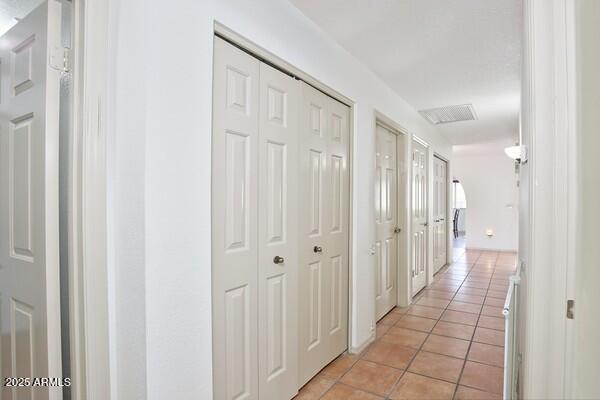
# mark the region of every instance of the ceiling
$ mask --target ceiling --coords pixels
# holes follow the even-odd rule
[[[0,0],[0,35],[2,35],[12,27],[17,22],[17,18],[22,18],[25,16],[43,2],[43,0]]]
[[[521,0],[290,0],[294,5],[332,36],[340,44],[377,74],[394,90],[417,110],[472,103],[478,118],[476,121],[466,121],[437,125],[441,133],[453,144],[463,144],[492,141],[502,138],[517,138],[519,126],[522,10]]]

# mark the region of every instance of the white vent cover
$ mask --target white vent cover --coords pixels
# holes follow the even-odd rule
[[[456,105],[418,111],[420,114],[431,123],[435,125],[439,124],[463,121],[474,120],[477,118],[474,110],[472,104],[465,104],[463,105]]]

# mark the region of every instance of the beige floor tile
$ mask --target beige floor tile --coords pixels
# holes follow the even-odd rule
[[[479,362],[485,364],[501,367],[504,365],[504,348],[502,347],[487,344],[479,343],[472,343],[467,359],[471,361]]]
[[[503,317],[503,307],[499,307],[484,305],[481,312],[482,315],[490,316],[495,317]]]
[[[463,360],[456,358],[428,352],[420,351],[416,356],[409,367],[408,371],[427,376],[451,382],[457,382],[464,362]]]
[[[441,354],[459,358],[465,358],[469,349],[470,341],[443,336],[440,336],[432,334],[427,339],[423,345],[422,350]]]
[[[465,302],[477,304],[484,304],[485,298],[486,297],[474,295],[461,294],[457,294],[454,298],[455,301]]]
[[[383,341],[404,346],[410,347],[418,350],[427,338],[427,333],[416,331],[411,329],[407,329],[398,327],[393,327],[380,339]]]
[[[409,309],[407,313],[409,315],[419,316],[432,319],[439,319],[439,318],[443,312],[443,309],[430,307],[426,306],[416,305],[412,305]]]
[[[383,400],[383,398],[360,390],[343,384],[338,383],[333,386],[326,394],[325,396],[320,399],[324,400]]]
[[[482,308],[482,306],[478,304],[461,302],[457,301],[453,301],[446,307],[450,310],[463,312],[475,314],[479,314]]]
[[[362,359],[365,360],[374,362],[399,369],[406,369],[406,368],[418,350],[413,348],[379,340],[370,345]]]
[[[403,376],[390,396],[390,399],[395,400],[451,400],[453,396],[455,388],[455,385],[447,382],[414,374],[407,372]]]
[[[397,313],[393,312],[390,312],[378,321],[378,324],[393,325],[402,317],[402,314]]]
[[[329,379],[318,375],[310,381],[303,387],[301,389],[298,394],[295,398],[297,400],[315,400],[320,399],[322,395],[334,385],[335,380]]]
[[[432,332],[437,335],[447,336],[462,339],[469,340],[472,338],[475,327],[467,325],[461,324],[452,323],[443,321],[439,321],[436,325]]]
[[[475,388],[488,392],[498,394],[502,394],[503,388],[503,368],[467,361],[464,368],[460,382],[461,385],[463,385]]]
[[[494,329],[502,331],[504,330],[505,322],[504,318],[500,318],[485,316],[480,316],[479,323],[478,321],[478,326],[485,328]]]
[[[376,338],[378,339],[382,337],[388,330],[392,328],[392,325],[380,324],[379,322],[376,326]]]
[[[458,323],[468,325],[473,325],[473,326],[477,325],[478,315],[476,314],[467,313],[456,311],[450,310],[446,310],[443,314],[441,318],[442,321]]]
[[[450,302],[449,300],[427,297],[422,297],[415,303],[418,305],[432,307],[441,308],[443,309],[447,307]]]
[[[349,370],[355,363],[358,359],[358,357],[354,355],[345,354],[340,356],[321,371],[322,376],[332,379],[338,379]]]
[[[477,327],[473,339],[476,342],[490,344],[500,346],[504,345],[505,336],[503,331],[492,329],[487,328]]]
[[[382,396],[386,396],[402,374],[401,370],[371,362],[363,360],[359,360],[342,378],[340,382],[359,389]]]
[[[486,392],[480,390],[458,385],[460,386],[457,389],[456,394],[454,398],[456,400],[501,400],[503,396]]]
[[[505,302],[505,299],[503,298],[496,298],[487,296],[484,302],[485,306],[486,305],[498,307],[503,307]]]
[[[433,328],[437,320],[415,316],[409,315],[405,315],[397,322],[395,326],[420,331],[426,332],[430,332]]]

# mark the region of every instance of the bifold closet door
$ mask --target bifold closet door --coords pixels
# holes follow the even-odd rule
[[[436,156],[434,158],[433,169],[434,167],[433,176],[434,182],[433,207],[433,261],[435,273],[446,264],[447,240],[446,234],[447,230],[446,202],[447,190],[446,178],[447,163]]]
[[[296,394],[298,387],[298,323],[297,309],[298,265],[298,189],[297,185],[298,165],[298,126],[297,122],[300,92],[299,81],[261,62],[260,66],[259,149],[258,181],[259,189],[259,236],[259,296],[258,300],[259,334],[259,396],[261,400],[279,400],[290,399]]]
[[[297,240],[297,116],[299,85],[294,79],[268,66],[219,38],[215,39],[213,118],[212,190],[213,314],[213,354],[214,398],[219,399],[290,399],[297,391],[297,271],[298,267]]]
[[[427,148],[417,140],[413,140],[412,161],[412,175],[413,179],[412,186],[412,243],[411,247],[412,259],[412,293],[413,295],[425,287],[427,279],[427,252],[428,214],[428,169]]]
[[[376,251],[376,286],[375,291],[376,317],[377,321],[390,311],[397,303],[397,286],[396,282],[398,258],[398,235],[399,231],[398,222],[398,190],[397,157],[398,139],[397,135],[381,125],[376,125],[376,168],[375,201],[376,239],[375,245]]]
[[[305,383],[332,360],[347,349],[348,331],[348,291],[349,187],[348,155],[349,141],[349,108],[302,82],[303,102],[299,119],[300,127],[300,195],[299,282],[299,368],[300,386]]]

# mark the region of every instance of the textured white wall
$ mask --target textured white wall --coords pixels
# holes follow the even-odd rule
[[[475,152],[465,151],[464,146],[456,146],[462,148],[454,156],[454,163],[453,176],[459,180],[463,186],[465,193],[467,205],[466,228],[466,248],[502,250],[516,251],[518,243],[518,191],[514,169],[514,162],[505,155],[503,150],[505,143],[501,142],[486,146],[478,146]],[[486,234],[487,229],[492,229],[494,234],[490,239]]]
[[[115,215],[124,218],[113,224],[113,238],[130,241],[113,255],[112,266],[115,271],[116,301],[115,307],[116,382],[119,399],[142,399],[146,392],[148,399],[208,399],[212,397],[211,321],[211,230],[210,226],[212,81],[213,27],[216,20],[357,102],[354,120],[353,264],[352,347],[360,346],[371,337],[374,317],[374,292],[373,260],[368,251],[374,240],[373,202],[372,189],[374,182],[374,109],[378,110],[430,143],[433,149],[444,157],[451,158],[451,147],[414,110],[372,73],[334,42],[286,0],[180,0],[176,6],[165,8],[164,2],[156,0],[111,0],[112,55],[115,61],[112,81],[114,120],[112,158],[115,170],[109,183]],[[144,391],[133,386],[145,381]]]

